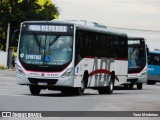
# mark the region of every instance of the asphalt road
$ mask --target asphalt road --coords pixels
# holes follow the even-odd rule
[[[23,86],[17,85],[16,81],[16,77],[15,71],[7,70],[0,70],[0,111],[160,111],[160,84],[152,85],[148,85],[144,84],[143,89],[144,90],[137,90],[136,87],[130,90],[129,89],[125,89],[122,87],[116,87],[113,94],[109,95],[99,95],[97,91],[89,89],[85,90],[85,94],[80,96],[70,96],[64,95],[57,91],[42,90],[40,95],[39,96],[35,96],[31,95],[28,86]],[[151,119],[160,119],[160,118],[155,117]],[[146,120],[150,120],[150,118],[145,118]],[[127,120],[127,117],[122,120]],[[75,119],[72,116],[71,119]],[[60,119],[59,117],[55,119]],[[92,120],[93,120],[97,118],[93,118]],[[69,119],[71,118],[67,118],[65,119]],[[77,118],[80,119],[82,118]],[[138,119],[137,117],[136,120]]]

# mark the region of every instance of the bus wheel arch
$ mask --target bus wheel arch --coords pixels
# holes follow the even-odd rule
[[[99,94],[112,94],[114,89],[115,76],[115,72],[113,71],[112,70],[109,81],[109,85],[107,87],[101,88],[98,89]]]
[[[111,78],[113,81],[114,84],[115,82],[115,77],[116,79],[115,72],[116,71],[112,71],[111,74]]]
[[[84,82],[84,87],[87,88],[88,82],[89,73],[88,70],[84,70],[86,71],[84,72],[82,82]]]
[[[109,87],[108,85],[106,93],[108,94],[112,94],[114,89],[115,77],[115,71],[113,71],[112,70],[111,75],[109,83]]]
[[[85,88],[87,88],[88,80],[88,75],[89,77],[88,72],[89,71],[85,70],[83,76],[82,80],[81,81],[81,86],[77,88],[76,88],[74,93],[80,95],[84,93]]]

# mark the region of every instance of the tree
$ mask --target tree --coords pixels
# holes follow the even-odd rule
[[[5,46],[6,39],[7,33],[7,27],[9,22],[11,26],[10,31],[10,39],[12,34],[12,33],[20,27],[20,23],[24,21],[37,20],[51,20],[55,18],[54,16],[59,14],[58,8],[55,5],[51,4],[47,1],[42,5],[38,4],[38,0],[1,0],[0,9],[0,36],[1,44],[3,44],[3,46]],[[3,47],[3,51],[5,48],[5,47]]]
[[[3,49],[2,37],[3,35],[3,30],[1,26],[2,26],[2,22],[0,20],[0,50],[4,50]]]

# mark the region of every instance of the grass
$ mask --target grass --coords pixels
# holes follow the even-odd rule
[[[4,70],[6,68],[4,66],[0,65],[0,70]]]

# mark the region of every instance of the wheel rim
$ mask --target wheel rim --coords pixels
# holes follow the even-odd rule
[[[84,80],[82,80],[81,85],[81,92],[84,92],[85,87]]]
[[[112,92],[113,88],[113,83],[111,79],[110,84],[110,89]]]

